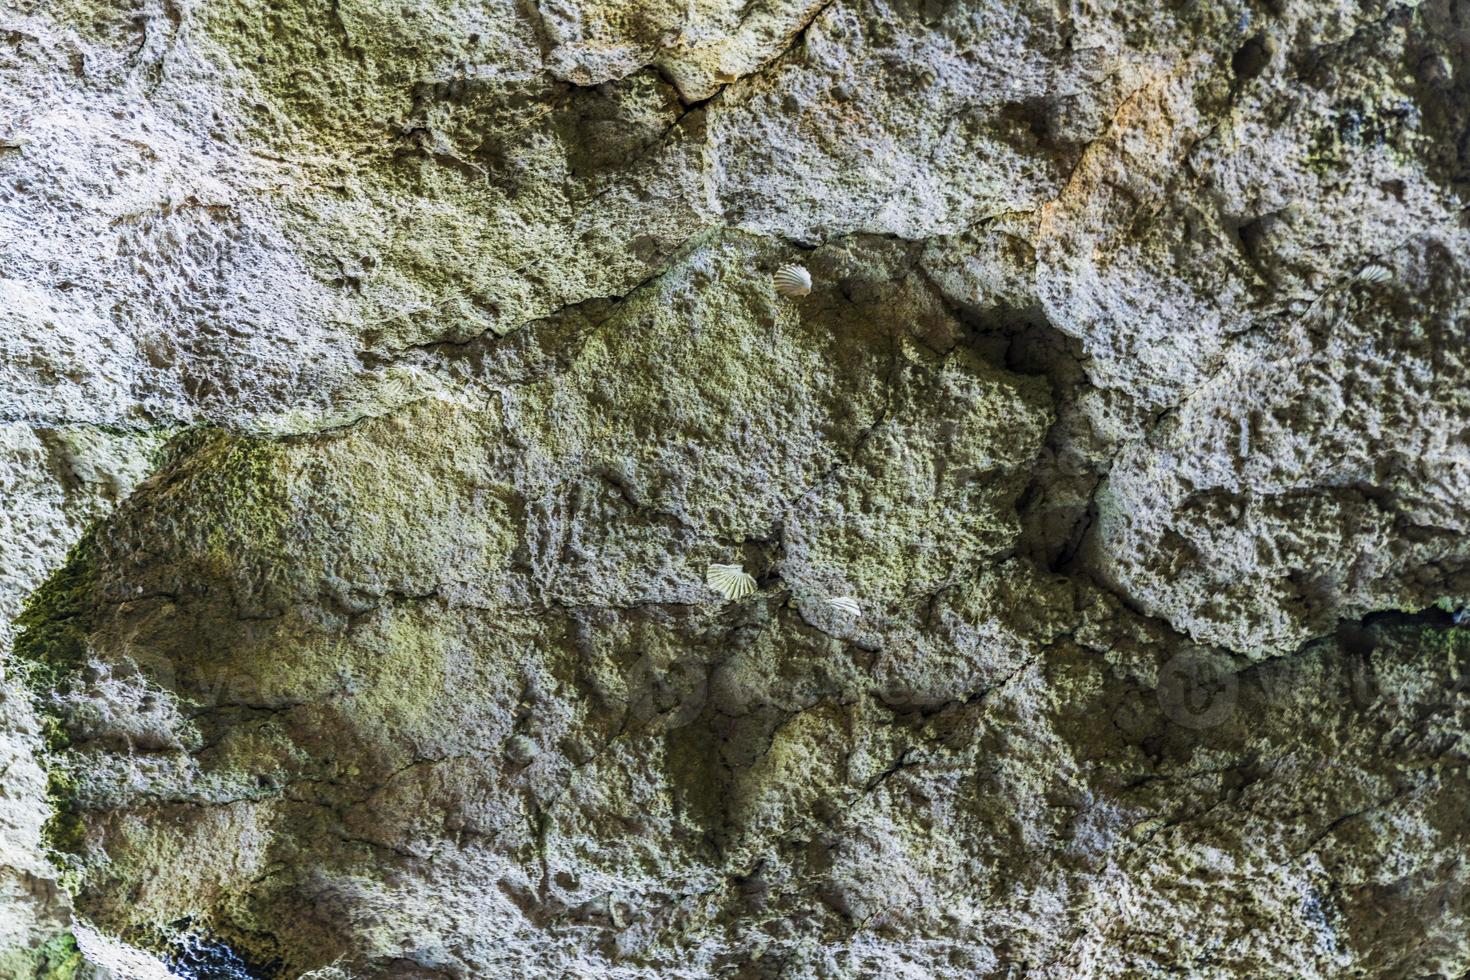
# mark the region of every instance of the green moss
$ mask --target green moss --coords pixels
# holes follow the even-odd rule
[[[92,630],[96,571],[95,531],[90,529],[72,549],[62,567],[30,597],[16,622],[18,632],[11,657],[22,680],[38,695],[58,689],[85,660],[87,635]],[[53,725],[46,732],[49,744],[55,749],[62,735]]]
[[[63,933],[56,936],[39,947],[14,950],[0,954],[0,976],[17,980],[73,980],[81,975],[86,962],[71,933]]]
[[[229,526],[246,530],[274,531],[279,529],[285,508],[285,476],[283,452],[275,443],[259,439],[220,439],[201,456],[202,469],[198,477],[199,490],[209,494],[219,510],[229,518]]]
[[[42,840],[64,871],[69,871],[67,856],[81,853],[86,827],[77,800],[77,780],[63,757],[71,742],[64,719],[48,708],[50,696],[68,691],[89,659],[89,637],[96,627],[99,554],[96,527],[85,532],[57,571],[29,598],[16,621],[17,633],[9,662],[14,673],[38,699],[47,774],[47,797],[52,813],[42,828]],[[169,449],[159,451],[159,462],[191,440],[188,436],[169,441]]]
[[[85,825],[75,801],[76,783],[74,776],[58,763],[53,762],[47,770],[47,798],[53,813],[42,827],[42,839],[47,848],[58,856],[80,854],[85,836]]]
[[[62,719],[44,710],[46,695],[67,688],[73,675],[86,661],[87,637],[93,626],[96,573],[95,531],[88,531],[72,550],[63,566],[31,597],[16,622],[19,630],[12,653],[12,662],[20,679],[43,701],[42,730],[47,756],[47,797],[53,813],[42,828],[43,843],[59,857],[80,852],[84,828],[75,801],[75,779],[59,758],[70,742]]]
[[[1427,662],[1454,665],[1470,658],[1470,630],[1438,622],[1388,622],[1375,625],[1375,632],[1391,645],[1424,655]]]
[[[173,506],[176,497],[186,510],[207,518],[180,530],[178,561],[198,564],[180,571],[203,581],[233,582],[248,567],[273,568],[285,558],[286,529],[290,515],[289,484],[290,463],[283,448],[270,440],[235,436],[215,430],[194,433],[172,446],[171,453],[178,462],[169,470],[165,486],[153,498],[159,509]]]
[[[79,870],[73,858],[82,855],[86,832],[86,825],[76,798],[76,779],[59,758],[53,756],[47,759],[47,802],[52,812],[41,828],[41,839],[53,862],[62,873],[62,885],[70,890],[75,884],[73,878]]]

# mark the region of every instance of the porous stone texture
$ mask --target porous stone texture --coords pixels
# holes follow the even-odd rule
[[[1460,976],[1470,970],[1470,619],[1470,218],[1470,7],[1458,0],[991,3],[980,0],[434,0],[4,0],[0,19],[0,976],[472,979],[485,977]],[[757,591],[729,602],[705,584],[711,563],[741,565]],[[789,262],[811,271],[811,295],[779,297],[770,276]]]

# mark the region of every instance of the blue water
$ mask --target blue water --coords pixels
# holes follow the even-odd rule
[[[180,980],[273,980],[278,974],[278,965],[274,963],[261,964],[248,961],[223,942],[191,929],[190,923],[175,924],[179,930],[169,939],[164,955],[165,964]]]

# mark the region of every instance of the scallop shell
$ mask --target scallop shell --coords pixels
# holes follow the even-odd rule
[[[794,264],[788,264],[778,269],[773,276],[773,282],[776,292],[783,296],[795,298],[808,295],[812,288],[812,279],[809,272],[802,266]]]
[[[756,591],[756,580],[745,572],[740,565],[711,564],[706,571],[706,584],[729,600],[737,600]]]
[[[844,596],[827,598],[826,603],[834,609],[842,613],[855,617],[861,616],[861,608],[855,598]]]
[[[1393,272],[1385,266],[1377,263],[1373,263],[1366,266],[1358,272],[1357,278],[1361,281],[1367,283],[1382,283],[1393,279]]]

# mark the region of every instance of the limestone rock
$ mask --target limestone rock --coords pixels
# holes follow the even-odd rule
[[[880,0],[392,2],[11,0],[0,15],[0,967],[5,976],[473,977],[1262,976],[1460,976],[1470,969],[1466,889],[1470,563],[1469,14],[1454,0],[1071,4]],[[738,603],[719,602],[703,579],[711,563],[740,565],[759,585]],[[770,285],[784,265],[809,269],[814,289],[792,302]]]

